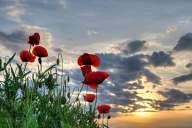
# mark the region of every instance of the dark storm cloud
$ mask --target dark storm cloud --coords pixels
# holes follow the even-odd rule
[[[176,64],[173,61],[173,59],[170,54],[171,53],[163,52],[165,51],[161,51],[157,52],[153,52],[153,54],[151,55],[143,55],[141,53],[140,58],[141,56],[142,55],[143,57],[144,58],[148,60],[148,64],[150,64],[156,67],[161,66],[173,66]],[[123,43],[126,45],[119,46],[123,48],[121,50],[122,52],[122,53],[126,55],[128,54],[132,54],[137,52],[140,51],[145,48],[146,41],[142,40],[134,40],[136,41],[127,42]],[[129,66],[136,66],[140,63],[137,63],[137,60],[133,60],[131,65]],[[134,57],[135,58],[130,58],[130,60],[133,59],[138,59]],[[131,68],[134,69],[134,68],[135,67]]]
[[[138,89],[144,89],[144,86],[140,80],[136,81],[138,82],[128,83],[127,86],[126,85],[125,89],[133,90]]]
[[[8,41],[12,43],[18,43],[26,39],[26,35],[25,32],[21,31],[15,31],[9,34],[2,32],[0,32],[0,40],[4,41]]]
[[[147,69],[143,69],[145,70],[143,72],[144,76],[146,76],[148,82],[152,82],[155,83],[160,84],[161,79],[160,78],[160,77],[151,71]]]
[[[125,41],[125,46],[123,48],[123,52],[127,54],[128,53],[134,53],[139,51],[143,49],[145,46],[146,41],[140,40],[134,40],[136,41],[126,42]]]
[[[125,85],[117,85],[113,86],[111,85],[107,85],[105,82],[104,84],[100,86],[100,90],[102,90],[102,94],[98,94],[100,95],[104,95],[104,97],[108,97],[108,103],[113,103],[115,106],[116,107],[111,110],[114,112],[132,112],[141,108],[145,108],[147,106],[140,105],[135,102],[141,101],[144,102],[148,100],[141,98],[143,97],[138,96],[136,92],[134,91],[129,91],[129,89],[132,90],[131,86],[136,86],[132,84],[127,84],[127,89]],[[112,93],[115,95],[110,95],[110,93]],[[119,108],[119,105],[123,107]],[[101,97],[103,96],[98,96]],[[125,90],[126,89],[128,90]]]
[[[147,69],[145,69],[145,66],[147,66],[147,62],[145,59],[145,55],[139,54],[141,55],[135,55],[128,57],[124,57],[119,54],[101,54],[99,55],[102,61],[101,68],[101,69],[106,70],[108,70],[111,75],[111,79],[113,82],[118,84],[127,83],[127,81],[135,80],[141,77],[142,76],[146,76],[148,80],[155,83],[159,83],[160,82],[160,78]],[[111,69],[113,70],[110,70]]]
[[[170,89],[164,92],[160,91],[159,92],[159,93],[167,98],[167,102],[178,103],[182,102],[186,102],[190,100],[190,97],[188,95],[181,91],[176,89]]]
[[[174,48],[174,50],[178,51],[187,50],[192,50],[192,33],[188,33],[186,34],[180,38],[178,42]]]
[[[188,73],[190,74],[186,74],[173,78],[173,82],[176,84],[188,81],[192,80],[192,73]]]
[[[24,46],[26,42],[25,43],[26,39],[26,33],[23,31],[21,31],[17,30],[19,31],[15,31],[9,34],[2,32],[0,32],[0,43],[5,46],[9,49],[14,50],[20,50],[20,47],[24,48],[23,44]]]
[[[175,89],[168,89],[170,90],[156,92],[158,93],[166,98],[167,99],[163,101],[161,100],[145,99],[139,96],[138,96],[136,92],[135,93],[126,91],[126,92],[120,92],[119,90],[119,94],[116,96],[113,96],[112,98],[112,102],[117,104],[115,105],[119,106],[117,105],[119,104],[123,106],[130,107],[128,108],[115,108],[115,111],[129,112],[133,112],[139,109],[148,108],[148,107],[146,106],[151,106],[154,110],[174,110],[174,107],[177,106],[181,105],[181,104],[190,102],[192,99],[192,94],[187,94],[179,90]],[[137,104],[137,102],[141,102],[147,104],[147,105],[142,104],[144,105]],[[127,94],[125,93],[128,93],[128,98],[124,97],[121,97],[122,96]],[[151,92],[147,92],[145,93],[149,93]],[[127,99],[129,98],[129,100]]]
[[[187,94],[179,90],[175,89],[170,89],[166,91],[159,91],[158,93],[162,95],[167,98],[165,101],[159,101],[158,103],[160,108],[159,108],[160,110],[169,109],[173,109],[174,106],[177,106],[181,104],[182,103],[186,103],[190,101],[192,99],[190,95],[192,94]]]
[[[170,55],[170,54],[163,52],[165,51],[162,51],[158,52],[154,52],[149,58],[149,63],[152,64],[152,65],[157,67],[158,66],[174,66],[175,64],[173,61],[173,59]]]

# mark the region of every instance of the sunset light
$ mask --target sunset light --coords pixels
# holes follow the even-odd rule
[[[0,113],[0,128],[192,128],[192,0],[0,0]]]

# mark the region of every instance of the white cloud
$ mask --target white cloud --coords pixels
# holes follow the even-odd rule
[[[99,33],[97,31],[93,30],[88,30],[87,33],[88,37],[89,36],[97,35]]]
[[[22,22],[22,15],[23,17],[26,13],[26,11],[24,7],[24,0],[16,0],[13,2],[15,3],[6,7],[6,14],[9,18],[9,19],[18,23]]]
[[[171,26],[168,26],[166,30],[166,33],[170,33],[178,31],[177,30],[177,26],[173,26],[175,25]]]

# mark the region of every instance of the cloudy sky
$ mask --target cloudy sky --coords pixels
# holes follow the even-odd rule
[[[101,102],[105,102],[110,103],[113,108],[112,111],[113,118],[111,124],[117,128],[126,128],[129,126],[135,128],[152,128],[154,124],[159,128],[188,128],[192,127],[190,120],[192,116],[192,50],[192,15],[191,0],[102,0],[0,0],[0,43],[1,57],[3,57],[27,48],[27,37],[34,32],[39,32],[41,35],[41,43],[49,49],[49,62],[55,58],[58,53],[62,53],[64,57],[64,63],[65,69],[69,71],[72,79],[70,84],[76,86],[80,83],[82,77],[76,62],[77,57],[85,52],[96,53],[101,57],[101,66],[99,69],[110,72],[110,77],[100,88]]]

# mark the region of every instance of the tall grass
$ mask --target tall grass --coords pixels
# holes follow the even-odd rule
[[[61,77],[58,76],[57,69],[58,62],[45,70],[40,70],[36,73],[29,71],[27,67],[27,63],[23,64],[19,64],[17,63],[13,64],[12,61],[14,58],[15,54],[7,60],[0,59],[0,71],[2,79],[0,82],[0,128],[98,128],[99,126],[96,119],[96,112],[94,108],[89,109],[85,109],[79,98],[82,88],[81,86],[74,91],[70,91],[73,89],[68,85],[69,80],[69,76],[62,75]],[[78,93],[75,96],[73,92]]]

